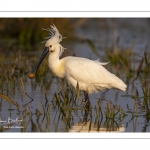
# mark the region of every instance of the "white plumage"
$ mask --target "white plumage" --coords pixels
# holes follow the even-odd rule
[[[61,78],[65,77],[69,84],[76,88],[78,82],[79,88],[79,89],[89,93],[89,94],[100,91],[101,90],[115,88],[125,91],[127,86],[125,85],[123,81],[113,74],[106,70],[106,69],[102,66],[107,64],[108,63],[103,63],[98,60],[92,60],[84,58],[76,57],[68,56],[70,57],[65,57],[61,59],[59,58],[65,49],[59,44],[62,39],[62,37],[56,27],[54,26],[55,25],[51,26],[51,29],[45,29],[50,32],[50,36],[47,38],[50,38],[46,41],[45,45],[45,49],[38,63],[33,70],[31,73],[35,75],[38,68],[40,64],[48,52],[50,52],[49,54],[48,61],[49,67],[55,75]],[[32,76],[30,73],[29,77],[32,78]]]
[[[73,57],[66,57],[68,58],[64,58],[67,60],[65,64],[65,76],[69,83],[75,87],[76,87],[78,81],[79,87],[80,89],[86,91],[90,94],[98,91],[101,90],[113,88],[113,87],[121,90],[124,91],[126,90],[126,85],[117,77],[106,70],[102,65],[104,63],[100,63],[100,62],[87,59],[83,58]]]

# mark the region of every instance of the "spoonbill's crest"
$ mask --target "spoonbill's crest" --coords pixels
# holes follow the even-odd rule
[[[52,28],[42,29],[48,31],[49,33],[48,34],[50,35],[44,38],[45,39],[47,40],[43,42],[46,42],[45,45],[45,47],[49,47],[50,45],[54,45],[61,42],[62,40],[62,36],[59,32],[57,28],[56,28],[54,24],[50,26]]]
[[[33,78],[35,75],[42,61],[49,52],[48,63],[49,67],[54,74],[58,77],[62,78],[65,77],[69,84],[76,88],[77,84],[79,85],[79,89],[83,91],[91,94],[92,93],[97,92],[101,90],[115,88],[125,91],[127,86],[125,85],[123,81],[113,74],[111,73],[102,66],[107,64],[108,63],[100,62],[98,61],[100,60],[92,60],[84,58],[68,56],[61,59],[59,58],[62,53],[63,53],[64,49],[60,44],[62,40],[62,36],[54,25],[49,27],[52,27],[47,29],[45,29],[49,32],[49,36],[45,39],[48,39],[45,44],[45,48],[37,64],[29,75],[29,78]]]

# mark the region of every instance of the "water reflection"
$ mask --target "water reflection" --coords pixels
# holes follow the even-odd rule
[[[69,132],[124,132],[125,130],[124,124],[120,124],[118,125],[116,124],[115,126],[111,125],[106,125],[108,124],[104,123],[101,125],[96,124],[89,122],[81,122],[83,123],[78,122],[76,123],[74,123],[69,130]]]

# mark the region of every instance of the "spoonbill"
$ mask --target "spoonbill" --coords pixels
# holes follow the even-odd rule
[[[47,54],[49,54],[48,59],[48,63],[49,67],[51,70],[57,77],[62,78],[66,78],[67,82],[75,88],[76,88],[78,83],[79,90],[81,90],[84,92],[85,100],[88,99],[88,94],[96,93],[101,90],[115,88],[120,90],[125,91],[127,87],[123,81],[113,74],[107,70],[102,66],[108,64],[108,63],[101,62],[98,60],[92,60],[85,58],[69,56],[61,59],[60,58],[65,49],[60,43],[61,42],[63,38],[61,34],[59,32],[55,25],[50,25],[51,28],[45,29],[49,32],[49,36],[44,39],[46,39],[45,43],[45,47],[43,52],[39,60],[31,72],[28,76],[28,77],[32,79],[36,74],[39,67],[41,63]]]

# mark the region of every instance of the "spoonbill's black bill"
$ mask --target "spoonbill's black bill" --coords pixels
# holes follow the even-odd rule
[[[31,74],[30,72],[28,76],[30,79],[34,78],[40,65],[41,64],[45,57],[48,53],[49,52],[49,48],[47,47],[46,46],[38,62],[35,66],[33,70],[32,69]]]

